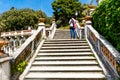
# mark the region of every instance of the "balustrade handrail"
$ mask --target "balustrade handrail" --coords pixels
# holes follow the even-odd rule
[[[40,42],[45,35],[44,32],[45,32],[45,28],[44,27],[40,27],[33,33],[34,34],[30,36],[21,46],[21,47],[16,50],[13,55],[13,59],[17,62],[14,63],[17,64],[22,60],[25,60],[26,56],[26,55],[31,54],[32,54],[32,50],[33,52],[37,47]],[[19,59],[22,58],[23,57],[23,59]],[[42,33],[41,34],[41,32],[42,32]],[[18,59],[18,57],[19,57],[19,58]],[[18,60],[16,60],[16,59],[17,59]]]
[[[32,34],[34,30],[23,30],[21,31],[17,31],[5,32],[1,32],[1,35],[2,37],[9,36],[22,35],[26,35],[30,34],[31,35]]]
[[[56,24],[57,23],[53,22],[50,28],[47,28],[46,31],[48,31],[49,35],[48,34],[48,39],[53,39],[56,29]]]
[[[101,58],[103,59],[101,59],[103,63],[104,64],[108,65],[106,67],[110,66],[109,67],[108,70],[109,70],[111,75],[111,73],[116,75],[114,75],[114,78],[118,78],[120,76],[118,75],[120,72],[120,53],[114,48],[110,42],[109,42],[101,35],[90,25],[87,25],[86,23],[85,28],[85,36],[88,41],[88,43],[89,41],[91,45],[92,43],[92,46],[97,53],[96,54]],[[107,73],[106,75],[108,75]]]
[[[3,57],[5,58],[0,58],[0,64],[4,62],[9,61],[13,58],[11,57]]]
[[[83,35],[82,29],[83,31],[84,29],[84,27],[81,27],[78,22],[77,20],[76,27],[76,33],[78,38],[81,39],[82,39]]]
[[[54,23],[53,23],[50,28],[50,30],[54,30],[53,29],[56,24]]]
[[[109,42],[101,35],[90,25],[85,26],[90,29],[94,34],[96,38],[100,40],[104,45],[112,54],[115,58],[120,58],[120,55],[118,51],[114,48],[110,42]]]

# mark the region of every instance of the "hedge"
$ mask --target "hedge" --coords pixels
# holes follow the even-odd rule
[[[120,50],[120,0],[103,0],[96,8],[92,15],[93,25],[95,29],[109,41],[119,52]]]

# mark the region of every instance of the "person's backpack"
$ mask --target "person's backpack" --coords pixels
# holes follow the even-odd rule
[[[73,25],[74,28],[74,21],[75,20],[71,19],[71,22]]]

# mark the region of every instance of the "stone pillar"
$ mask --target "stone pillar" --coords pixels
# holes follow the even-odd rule
[[[89,25],[92,25],[91,17],[92,18],[91,16],[86,16],[85,19],[85,36],[86,40],[88,37],[88,33],[89,35],[87,27],[89,27]]]
[[[95,6],[93,5],[89,5],[90,10],[89,11],[89,17],[95,9]]]
[[[55,23],[55,19],[52,19],[52,23]]]
[[[42,37],[46,38],[45,25],[44,21],[45,23],[45,18],[40,18],[39,21],[38,26],[38,30],[40,27],[43,28],[43,33]]]
[[[91,22],[92,17],[90,16],[86,16],[85,19],[85,25],[92,25],[92,20]]]
[[[45,23],[43,22],[45,22],[45,18],[40,18],[39,20],[38,27],[45,27]]]
[[[13,58],[9,57],[3,57],[5,58],[0,58],[0,80],[10,80],[11,73],[10,66],[10,60]]]

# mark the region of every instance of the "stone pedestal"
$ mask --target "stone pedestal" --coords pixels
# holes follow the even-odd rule
[[[45,18],[39,18],[39,21],[38,26],[45,26],[45,22],[44,24],[45,21]]]
[[[45,38],[46,38],[46,33],[45,29],[45,25],[44,21],[45,23],[45,18],[40,18],[39,21],[38,25],[38,29],[44,28],[43,29],[43,31],[42,35],[43,33],[42,37]]]
[[[88,25],[92,25],[92,20],[91,22],[92,17],[90,16],[86,16],[85,19],[85,24]]]
[[[46,28],[50,28],[50,24],[46,24],[45,27]]]
[[[54,19],[52,19],[52,23],[55,23],[56,20]]]

